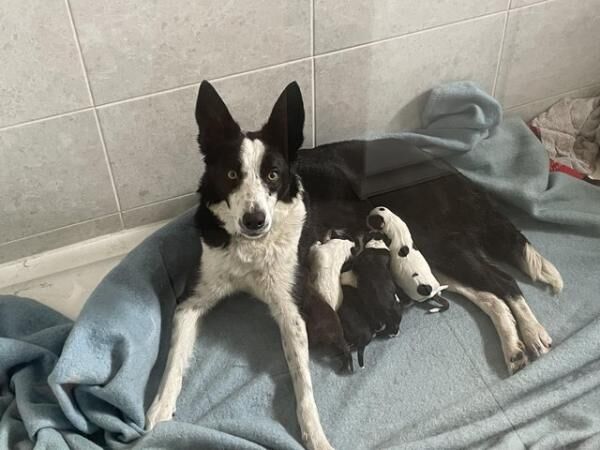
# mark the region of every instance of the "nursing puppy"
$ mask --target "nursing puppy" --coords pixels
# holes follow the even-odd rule
[[[309,247],[316,240],[306,225],[307,213],[306,197],[300,178],[294,168],[294,162],[303,140],[304,111],[301,93],[296,83],[289,84],[277,101],[266,124],[257,132],[243,132],[213,87],[206,81],[200,85],[196,108],[196,119],[199,129],[198,141],[206,167],[199,186],[200,202],[196,215],[196,224],[200,231],[202,250],[199,281],[193,294],[178,305],[174,314],[171,342],[164,374],[154,401],[147,414],[147,428],[153,428],[158,422],[171,419],[193,349],[200,321],[220,300],[238,291],[249,293],[266,304],[279,327],[284,354],[291,373],[297,405],[297,415],[304,442],[309,449],[327,450],[332,448],[322,429],[314,398],[310,373],[307,332],[298,305],[306,276],[303,272]]]
[[[320,346],[332,348],[340,354],[342,359],[342,363],[341,370],[352,372],[354,369],[352,356],[349,343],[345,337],[344,331],[340,322],[340,318],[334,309],[324,300],[322,296],[310,282],[305,289],[302,311],[306,324],[309,343],[311,347],[315,347]]]
[[[323,243],[318,241],[311,247],[309,257],[310,278],[314,287],[323,297],[333,310],[338,310],[342,301],[342,295],[340,281],[340,275],[344,266],[350,259],[355,251],[356,246],[353,240],[342,238],[340,233],[333,231],[330,239]]]
[[[381,240],[367,237],[367,241],[364,250],[352,260],[352,269],[356,276],[359,299],[363,306],[365,313],[378,336],[395,337],[398,333],[401,320],[403,305],[397,301],[397,289],[390,271],[390,253],[385,243]]]
[[[363,310],[362,302],[359,296],[358,291],[355,287],[348,285],[342,285],[343,297],[343,301],[338,311],[345,339],[352,349],[356,349],[357,353],[357,358],[359,367],[364,368],[364,351],[375,335],[375,331],[361,311]]]
[[[336,233],[329,233],[328,240],[322,244],[319,240],[311,246],[308,259],[309,275],[309,281],[305,291],[302,310],[306,321],[309,343],[313,346],[319,345],[332,347],[340,352],[343,360],[342,368],[353,372],[353,362],[349,346],[345,338],[340,319],[336,313],[342,302],[342,294],[340,282],[340,274],[344,265],[349,259],[354,251],[355,245],[353,240],[332,238],[332,234],[337,237]]]

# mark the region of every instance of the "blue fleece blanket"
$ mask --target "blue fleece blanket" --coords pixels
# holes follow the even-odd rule
[[[342,449],[383,448],[552,448],[580,445],[590,448],[600,448],[600,262],[600,190],[563,175],[548,175],[539,143],[525,134],[524,125],[505,121],[496,126],[485,109],[465,107],[464,120],[458,132],[430,133],[450,150],[465,142],[458,169],[511,204],[511,215],[538,249],[557,265],[565,280],[565,291],[558,301],[524,280],[519,281],[530,305],[555,340],[553,351],[514,376],[508,379],[494,328],[483,313],[458,297],[448,312],[434,317],[412,308],[403,320],[400,337],[372,344],[365,353],[367,368],[351,376],[336,376],[325,356],[315,351],[311,364],[316,397],[325,430],[335,446]],[[144,412],[151,401],[164,366],[173,308],[184,293],[201,257],[191,211],[155,233],[124,259],[95,290],[75,324],[31,300],[0,296],[0,448],[77,449],[100,448],[301,449],[292,386],[280,345],[278,331],[263,304],[243,295],[225,300],[206,318],[178,404],[175,421],[160,424],[152,433],[143,433]],[[468,94],[469,84],[449,98]],[[471,90],[473,100],[483,101],[480,91]]]

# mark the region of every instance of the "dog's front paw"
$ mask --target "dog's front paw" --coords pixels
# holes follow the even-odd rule
[[[146,418],[146,430],[152,430],[159,422],[171,420],[175,411],[175,404],[172,402],[166,401],[160,398],[156,398],[147,413]]]
[[[509,372],[511,376],[528,365],[529,359],[523,343],[519,341],[515,347],[506,351],[505,352],[505,360]]]
[[[328,441],[326,437],[321,433],[316,435],[314,434],[308,434],[303,434],[303,439],[306,445],[309,450],[335,450]]]
[[[529,326],[522,330],[522,336],[526,347],[531,356],[537,358],[544,354],[549,352],[552,346],[552,340],[551,338],[545,329],[540,323],[534,324],[536,325]]]

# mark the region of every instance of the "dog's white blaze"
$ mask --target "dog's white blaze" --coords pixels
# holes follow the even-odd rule
[[[259,140],[251,140],[245,137],[240,148],[241,176],[241,185],[228,196],[227,200],[209,207],[223,223],[228,233],[233,235],[241,233],[240,223],[244,213],[259,210],[264,211],[266,220],[265,232],[269,231],[272,225],[275,205],[277,201],[276,195],[272,195],[261,177],[261,167],[265,152],[264,144]]]

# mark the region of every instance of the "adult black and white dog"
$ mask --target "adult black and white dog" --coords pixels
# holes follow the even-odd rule
[[[207,81],[200,85],[196,109],[200,148],[206,167],[200,183],[200,203],[196,216],[203,248],[199,282],[192,296],[181,303],[175,311],[170,349],[164,375],[155,399],[147,415],[147,427],[152,428],[157,422],[171,419],[187,365],[192,352],[199,321],[219,300],[239,290],[249,293],[267,304],[280,329],[283,349],[291,373],[297,404],[297,415],[305,444],[312,449],[331,449],[320,423],[311,382],[306,328],[300,312],[309,249],[318,240],[322,241],[334,229],[342,229],[354,237],[366,232],[365,220],[374,203],[357,199],[348,180],[353,176],[340,154],[349,143],[324,145],[312,150],[298,151],[303,141],[304,111],[301,93],[296,83],[289,84],[277,101],[266,124],[258,132],[243,132],[213,87]],[[551,339],[528,306],[515,280],[499,268],[494,261],[515,265],[535,281],[546,283],[556,291],[562,289],[562,279],[554,266],[541,256],[513,224],[497,211],[492,200],[458,173],[377,197],[375,206],[386,206],[405,220],[421,250],[440,281],[479,306],[492,320],[499,334],[506,363],[511,373],[526,366],[529,355],[537,356],[550,350]]]
[[[236,291],[244,291],[265,302],[280,329],[283,349],[291,374],[297,402],[297,414],[304,441],[308,448],[322,450],[331,448],[321,426],[314,398],[309,366],[308,340],[305,324],[299,310],[299,297],[304,277],[302,271],[312,238],[306,225],[307,211],[303,186],[294,168],[297,152],[303,141],[304,109],[300,89],[296,83],[290,84],[279,97],[266,124],[258,132],[242,132],[218,94],[208,82],[202,82],[197,100],[196,117],[199,128],[198,140],[205,163],[205,170],[199,186],[200,202],[196,216],[203,247],[199,282],[193,295],[178,306],[175,312],[171,342],[166,368],[156,397],[147,415],[147,426],[151,428],[158,422],[171,419],[182,384],[183,376],[193,349],[199,321],[220,300]]]

